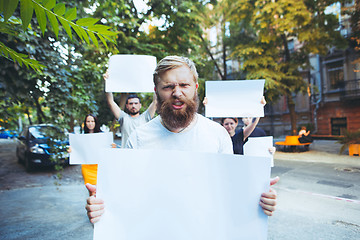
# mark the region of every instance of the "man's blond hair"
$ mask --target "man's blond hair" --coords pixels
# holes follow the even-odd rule
[[[198,79],[198,74],[195,65],[193,61],[185,57],[177,56],[168,56],[159,61],[159,62],[157,66],[153,75],[153,80],[156,87],[160,79],[160,75],[165,72],[169,70],[177,68],[183,66],[188,66],[192,74],[193,74],[195,83],[197,83]]]

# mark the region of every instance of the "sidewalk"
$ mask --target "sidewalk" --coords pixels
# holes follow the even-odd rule
[[[313,162],[319,162],[337,164],[351,165],[354,167],[360,168],[360,156],[349,156],[347,151],[346,151],[340,155],[339,153],[341,146],[336,140],[315,140],[310,146],[310,150],[306,152],[293,152],[295,153],[287,152],[282,152],[281,148],[277,147],[277,150],[274,156],[275,164],[276,167],[276,160],[288,160],[292,161]],[[277,138],[274,142],[279,140]]]

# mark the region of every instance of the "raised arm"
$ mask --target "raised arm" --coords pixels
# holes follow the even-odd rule
[[[245,140],[253,131],[256,127],[258,123],[260,118],[258,117],[257,117],[254,122],[251,118],[250,124],[243,130],[244,140],[245,142]],[[264,107],[266,105],[266,101],[264,96],[263,96],[260,102]]]
[[[105,92],[107,102],[109,107],[117,121],[119,119],[121,114],[121,110],[120,108],[114,100],[113,93],[111,92]],[[105,74],[103,74],[103,78],[105,83],[109,76],[107,70]]]
[[[152,119],[154,116],[156,111],[157,99],[156,95],[154,92],[153,99],[153,100],[151,104],[149,105],[148,110],[149,113]]]
[[[244,142],[246,138],[249,137],[249,136],[253,131],[256,127],[260,119],[258,116],[255,120],[256,121],[252,121],[251,119],[251,123],[243,130],[244,140]]]
[[[113,114],[116,119],[116,120],[120,118],[121,113],[121,109],[120,108],[114,100],[113,95],[111,92],[107,92],[105,93],[106,95],[106,99],[109,107]]]

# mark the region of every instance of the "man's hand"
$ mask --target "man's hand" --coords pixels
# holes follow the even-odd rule
[[[266,105],[266,101],[264,96],[263,96],[260,102],[264,107]]]
[[[269,216],[272,216],[276,208],[277,198],[277,194],[275,190],[271,188],[270,187],[270,191],[261,195],[260,203],[259,203],[261,207],[262,207],[265,214]],[[270,186],[274,185],[275,184],[279,181],[280,177],[276,177],[270,180]]]
[[[276,147],[271,147],[268,149],[271,154],[274,155],[276,151]]]
[[[208,101],[207,97],[204,97],[203,102],[202,102],[205,107],[208,103]]]
[[[109,75],[108,70],[103,74],[103,78],[105,82],[109,77]]]
[[[104,206],[105,208],[104,202],[102,199],[96,198],[96,186],[95,186],[88,183],[85,185],[89,192],[89,198],[87,198],[87,203],[85,207],[86,208],[88,217],[91,223],[95,223],[99,221],[101,216],[104,212]]]

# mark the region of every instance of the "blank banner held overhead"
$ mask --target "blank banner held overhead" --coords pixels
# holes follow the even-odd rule
[[[205,113],[206,117],[264,117],[264,111],[263,106],[261,103],[261,97],[262,99],[265,80],[233,80],[229,81],[205,81],[205,94],[208,100],[205,109]]]
[[[140,55],[114,55],[110,57],[108,71],[109,77],[106,81],[105,90],[107,92],[154,92],[153,75],[154,71],[156,67],[156,57],[152,56]]]

